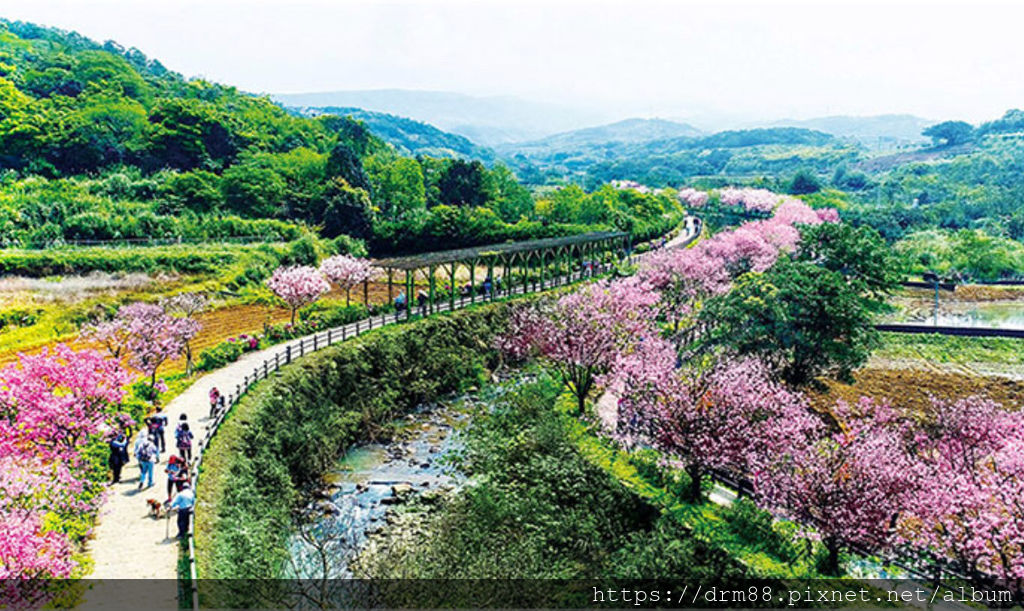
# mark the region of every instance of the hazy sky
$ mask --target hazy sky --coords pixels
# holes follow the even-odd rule
[[[251,91],[280,93],[351,89],[400,88],[511,95],[602,109],[620,115],[687,117],[714,115],[750,119],[906,112],[932,118],[990,119],[1024,103],[1024,5],[921,2],[804,3],[531,1],[523,0],[431,1],[310,0],[293,2],[258,0],[0,0],[0,15],[78,31],[90,37],[137,47],[188,77],[199,75]]]

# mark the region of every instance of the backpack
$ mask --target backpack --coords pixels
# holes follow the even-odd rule
[[[176,432],[176,436],[177,444],[179,448],[188,447],[191,445],[191,441],[193,436],[190,430],[179,429]]]
[[[151,462],[155,460],[156,450],[152,443],[145,443],[139,450],[138,457],[140,461],[147,462]]]

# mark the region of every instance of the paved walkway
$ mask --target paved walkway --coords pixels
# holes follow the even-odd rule
[[[108,497],[99,514],[93,537],[86,550],[94,562],[94,569],[89,578],[101,582],[86,598],[85,607],[96,607],[122,603],[138,605],[142,603],[151,608],[177,608],[176,578],[178,574],[179,549],[174,518],[157,520],[150,517],[146,501],[150,499],[162,502],[167,499],[165,466],[168,453],[163,453],[156,469],[153,487],[139,491],[139,468],[135,460],[122,471],[122,483],[111,486]],[[310,336],[246,354],[236,362],[198,378],[189,388],[166,405],[164,410],[170,421],[167,433],[168,451],[173,449],[173,432],[182,414],[186,415],[195,436],[194,452],[200,451],[198,441],[204,437],[209,423],[209,390],[216,385],[225,395],[231,392],[265,360],[285,351],[290,344],[298,355],[297,346]],[[115,580],[154,580],[144,593],[137,587],[126,587],[124,583]],[[666,244],[667,248],[679,246],[691,236],[686,230]],[[354,335],[355,324],[346,326],[346,336]],[[470,304],[467,299],[456,303],[456,309]],[[439,311],[447,311],[448,303],[439,304]],[[396,317],[388,315],[387,321],[392,323]],[[515,292],[524,292],[520,286]]]

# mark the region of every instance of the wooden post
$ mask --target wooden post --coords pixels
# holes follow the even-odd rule
[[[411,314],[413,299],[412,291],[413,289],[413,282],[410,270],[406,269],[406,301],[405,299],[406,316],[407,321],[411,319]]]
[[[488,258],[487,263],[487,276],[485,282],[489,282],[490,288],[487,294],[485,294],[485,298],[493,301],[494,297],[494,271],[493,260],[490,258]]]
[[[292,348],[290,345],[286,347],[286,361],[287,363],[291,363],[292,357]]]
[[[453,311],[455,308],[455,284],[456,262],[452,262],[449,271],[449,290],[450,311]]]
[[[431,265],[429,267],[429,278],[428,283],[429,287],[428,312],[432,315],[435,311],[435,266]]]

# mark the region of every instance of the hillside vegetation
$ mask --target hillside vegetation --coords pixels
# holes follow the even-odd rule
[[[613,226],[651,233],[662,232],[678,220],[678,207],[638,205],[628,198],[617,202],[598,218],[549,220],[537,211],[531,196],[506,166],[486,167],[481,161],[451,158],[477,156],[484,151],[464,140],[413,122],[396,123],[408,141],[429,140],[416,148],[390,146],[359,119],[328,114],[308,118],[289,113],[269,99],[199,79],[186,79],[135,49],[125,49],[112,42],[100,44],[73,33],[17,22],[0,22],[0,244],[9,247],[45,248],[70,243],[160,239],[289,241],[311,231],[322,239],[344,235],[366,241],[377,254],[563,235]],[[380,117],[366,116],[381,127]]]

